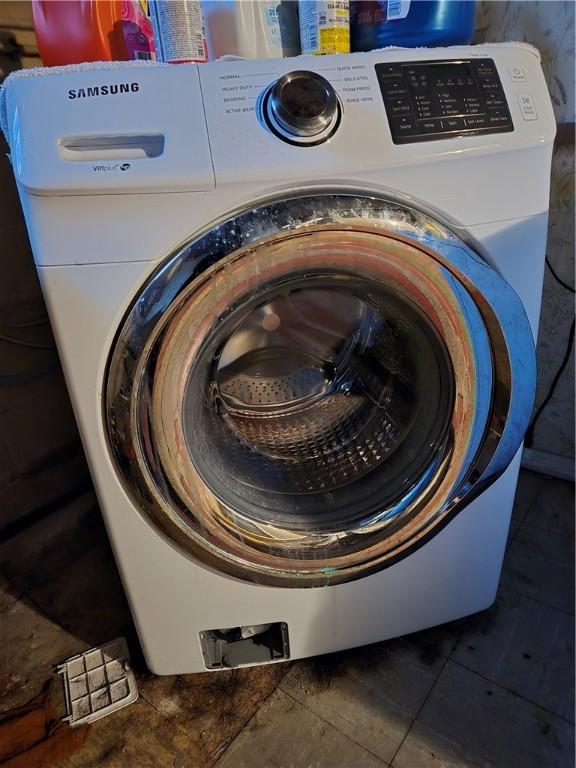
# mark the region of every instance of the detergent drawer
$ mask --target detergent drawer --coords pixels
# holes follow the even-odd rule
[[[65,195],[105,193],[172,191],[204,191],[214,188],[214,179],[197,66],[183,65],[177,68],[151,65],[50,73],[40,77],[23,77],[12,81],[7,94],[7,113],[13,164],[19,184],[29,193]]]

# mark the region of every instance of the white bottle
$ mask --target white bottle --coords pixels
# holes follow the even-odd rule
[[[200,0],[149,0],[148,5],[151,22],[153,27],[157,58],[161,61],[175,63],[186,63],[191,62],[202,63],[207,61],[205,32]]]
[[[235,56],[245,58],[278,58],[300,54],[299,30],[297,0],[202,0],[202,7],[205,24],[209,61],[225,56]]]
[[[302,53],[319,55],[328,54],[341,54],[350,52],[350,27],[349,0],[299,0],[299,18]]]

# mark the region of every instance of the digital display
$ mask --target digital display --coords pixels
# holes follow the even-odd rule
[[[376,70],[394,143],[399,144],[442,139],[481,133],[511,132],[514,128],[495,63],[490,59],[451,61],[405,62],[375,65]]]

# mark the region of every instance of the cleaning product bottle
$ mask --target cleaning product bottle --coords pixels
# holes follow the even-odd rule
[[[349,4],[348,0],[299,0],[300,33],[302,53],[313,54],[327,54],[350,53],[350,27]]]
[[[137,0],[33,0],[32,5],[35,32],[40,56],[45,67],[95,61],[154,59],[155,52],[152,28],[142,3]]]
[[[210,61],[225,56],[236,56],[244,58],[278,58],[300,54],[297,0],[203,0],[202,7],[205,21],[208,52]]]
[[[350,9],[351,43],[351,51],[367,51],[388,46],[417,47],[444,46],[470,43],[474,32],[475,12],[475,0],[352,0]]]
[[[191,62],[202,63],[207,61],[207,50],[204,23],[200,0],[149,0],[148,5],[154,32],[157,60],[174,63],[186,63]]]

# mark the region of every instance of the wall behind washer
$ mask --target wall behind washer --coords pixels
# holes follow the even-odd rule
[[[477,7],[475,42],[525,41],[536,46],[541,52],[544,73],[548,83],[558,125],[558,134],[553,157],[550,215],[548,238],[548,258],[559,277],[570,285],[574,285],[575,220],[574,155],[575,89],[575,4],[573,0],[557,1],[513,0],[509,2],[482,0]],[[546,269],[537,355],[539,375],[537,406],[546,395],[566,351],[569,332],[574,312],[574,296],[560,285]],[[540,416],[535,432],[533,450],[573,459],[575,455],[574,412],[574,362],[572,357],[557,386],[554,396]]]

